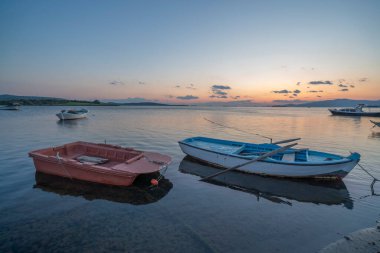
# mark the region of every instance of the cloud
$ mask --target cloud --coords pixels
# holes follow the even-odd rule
[[[346,88],[344,88],[338,91],[345,92],[349,91],[350,90]]]
[[[348,85],[340,84],[337,86],[344,88],[348,87]]]
[[[218,95],[220,96],[214,95],[208,96],[211,98],[229,98],[225,95]]]
[[[313,93],[324,92],[322,91],[324,90],[310,90],[306,92]]]
[[[230,86],[218,85],[214,85],[211,87],[213,91],[214,89],[217,90],[228,90],[232,88]]]
[[[139,81],[138,84],[141,85],[145,85],[146,83],[142,81]]]
[[[164,97],[169,98],[170,98],[170,99],[175,97],[172,95],[167,95]]]
[[[293,92],[285,89],[282,90],[276,90],[272,91],[273,93],[286,94],[292,93]]]
[[[297,89],[292,92],[298,94],[301,93],[301,91]]]
[[[175,88],[180,88],[181,86],[180,85],[176,85]]]
[[[355,85],[350,85],[351,88],[355,88]]]
[[[298,94],[294,93],[293,96],[298,96]]]
[[[208,96],[211,98],[228,98],[226,90],[230,90],[231,88],[230,86],[220,85],[213,85],[212,87],[211,85],[211,90],[213,94],[214,95]]]
[[[239,96],[231,96],[232,99],[239,99],[241,97]]]
[[[365,78],[361,78],[360,77],[359,82],[367,82],[368,80],[368,78],[364,77]]]
[[[296,85],[299,85],[297,86],[301,85],[301,82],[297,82]]]
[[[186,86],[187,89],[196,90],[196,87],[195,89],[194,84],[188,84],[190,85]]]
[[[116,85],[114,86],[120,85],[124,85],[124,83],[122,81],[114,80],[108,83],[111,85]]]
[[[229,93],[219,90],[215,90],[214,93],[216,95],[226,95]]]
[[[323,96],[317,95],[317,97],[321,97]]]
[[[308,84],[315,85],[331,85],[334,83],[331,81],[328,80],[324,81],[312,81],[308,82]]]
[[[182,100],[191,100],[200,99],[198,98],[200,97],[191,95],[187,95],[185,96],[178,96],[175,98]]]

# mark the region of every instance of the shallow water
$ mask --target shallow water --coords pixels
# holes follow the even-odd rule
[[[247,179],[239,173],[230,173],[212,182],[202,182],[198,179],[206,173],[211,173],[216,169],[184,158],[176,141],[192,136],[202,136],[252,142],[264,142],[268,140],[254,134],[250,135],[210,123],[204,118],[249,132],[269,136],[276,140],[302,137],[299,147],[307,147],[339,154],[347,154],[351,151],[359,152],[362,156],[361,164],[376,177],[380,179],[380,128],[372,129],[368,118],[330,116],[326,108],[211,108],[189,107],[90,107],[89,119],[59,123],[54,114],[64,108],[60,107],[24,107],[19,111],[0,111],[1,133],[0,131],[0,252],[39,251],[43,252],[58,251],[70,252],[77,251],[98,252],[111,251],[144,252],[148,251],[171,252],[314,252],[356,230],[374,226],[380,215],[380,196],[372,195],[370,185],[373,179],[357,166],[341,183],[329,183],[282,180],[254,176]],[[168,169],[160,189],[142,187],[121,192],[110,189],[68,181],[48,179],[41,183],[41,177],[35,174],[35,168],[27,153],[32,150],[77,141],[104,142],[164,153],[173,157],[173,162]],[[374,193],[380,193],[380,181],[374,185]]]

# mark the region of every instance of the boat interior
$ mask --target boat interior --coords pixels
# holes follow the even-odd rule
[[[125,163],[129,164],[143,157],[143,152],[121,147],[104,144],[98,144],[94,145],[90,143],[82,142],[73,142],[75,143],[66,144],[62,146],[50,148],[39,150],[35,153],[46,156],[58,156],[64,159],[75,160],[82,163],[93,164],[101,164],[105,167],[111,167],[117,164],[121,163]]]
[[[183,142],[202,149],[215,151],[215,152],[245,157],[250,157],[254,158],[276,149],[280,148],[280,146],[273,144],[268,143],[258,144],[245,143],[214,139],[202,137],[193,138],[187,139]],[[319,162],[334,161],[343,159],[343,157],[336,155],[321,152],[313,151],[306,149],[295,149],[291,148],[291,149],[285,151],[274,155],[269,158],[273,160],[285,162]]]

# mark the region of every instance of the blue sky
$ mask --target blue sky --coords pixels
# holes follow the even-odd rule
[[[251,99],[262,103],[277,99],[294,99],[272,91],[299,89],[298,97],[307,100],[342,97],[375,99],[380,97],[380,92],[374,92],[380,82],[380,1],[341,1],[0,1],[0,93],[9,93],[23,95],[37,95],[91,99],[99,98],[116,99],[136,97],[162,101],[178,101],[187,96],[193,101],[219,101],[235,99]],[[309,96],[307,83],[318,80],[331,80],[335,86],[324,87],[322,96]],[[212,85],[222,85],[230,87],[225,97],[213,97]],[[339,80],[345,80],[344,84],[356,87],[343,92],[338,88]],[[366,82],[358,82],[365,77]]]

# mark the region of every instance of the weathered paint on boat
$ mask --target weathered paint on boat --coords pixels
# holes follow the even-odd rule
[[[296,149],[291,149],[285,152],[257,162],[240,167],[237,170],[249,173],[259,174],[280,177],[309,178],[323,177],[334,178],[342,178],[348,174],[356,165],[360,159],[360,154],[354,153],[347,157],[332,154],[309,150],[304,150],[300,151],[305,153],[304,161],[300,160],[279,159],[279,157],[285,157],[289,154],[296,153]],[[245,149],[255,149],[267,152],[277,149],[280,146],[272,144],[254,144],[215,139],[203,137],[189,138],[179,142],[180,147],[184,153],[196,159],[218,166],[225,168],[230,168],[244,163],[257,157],[259,155],[242,155]],[[300,153],[299,158],[304,156]]]

